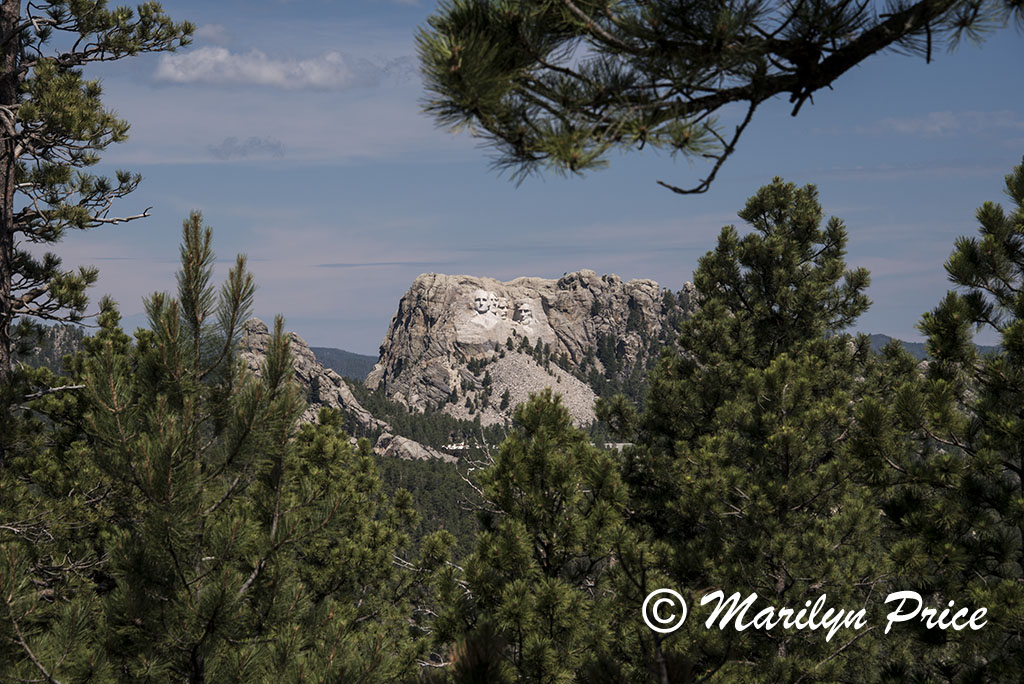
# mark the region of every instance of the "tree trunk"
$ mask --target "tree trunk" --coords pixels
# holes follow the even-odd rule
[[[8,109],[6,113],[0,113],[0,170],[0,387],[10,379],[13,348],[11,330],[14,316],[11,294],[13,276],[14,232],[15,144],[14,109]],[[19,78],[17,73],[21,48],[20,37],[13,35],[20,21],[20,0],[4,0],[0,12],[0,40],[8,38],[0,48],[0,107],[9,107],[18,103]]]

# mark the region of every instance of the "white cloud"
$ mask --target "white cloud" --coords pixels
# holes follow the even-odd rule
[[[926,137],[939,137],[967,132],[973,134],[997,130],[1024,130],[1024,120],[1015,112],[1003,110],[990,112],[970,111],[956,113],[951,111],[930,112],[925,117],[890,117],[879,120],[869,126],[858,126],[855,130],[859,133],[912,135]]]
[[[107,90],[108,101],[132,126],[129,143],[110,147],[104,155],[104,162],[114,165],[216,163],[220,152],[231,159],[267,160],[281,158],[291,163],[310,162],[346,163],[369,159],[462,158],[481,159],[474,140],[467,136],[453,137],[435,127],[430,119],[419,112],[419,91],[409,86],[374,89],[368,92],[310,90],[291,92],[273,89],[188,88],[188,106],[181,107],[182,88],[131,89],[112,84]],[[247,155],[240,155],[237,146],[245,147],[254,136],[266,144],[246,146]],[[228,138],[236,138],[237,144],[223,145]]]
[[[197,27],[194,34],[195,38],[202,41],[218,44],[228,44],[231,40],[231,35],[227,29],[223,24],[204,24]]]
[[[282,158],[285,153],[284,145],[278,140],[272,138],[250,137],[244,141],[230,135],[217,146],[210,145],[207,149],[216,159],[225,160],[237,158],[260,157],[267,157]]]
[[[236,84],[270,86],[291,90],[304,89],[339,90],[358,85],[360,80],[340,52],[330,51],[310,59],[285,59],[271,57],[256,49],[243,53],[233,53],[224,47],[204,47],[182,54],[166,54],[161,57],[155,76],[159,80],[179,83]]]
[[[417,61],[411,56],[367,59],[353,58],[336,51],[328,51],[309,59],[277,58],[254,48],[245,53],[233,52],[226,48],[208,46],[180,54],[165,54],[161,56],[155,75],[156,80],[182,84],[251,85],[266,86],[290,90],[342,91],[353,87],[379,85],[385,82],[398,84],[410,82],[417,72]]]

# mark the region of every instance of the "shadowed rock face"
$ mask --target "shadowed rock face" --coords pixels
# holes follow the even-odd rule
[[[315,422],[322,406],[339,409],[353,416],[363,428],[372,431],[383,431],[374,447],[374,451],[380,454],[401,458],[418,460],[435,458],[447,461],[456,461],[453,457],[420,444],[412,440],[391,434],[393,430],[389,424],[374,417],[360,404],[343,379],[335,372],[322,366],[304,340],[295,333],[289,333],[290,347],[295,377],[307,399],[307,406],[299,422]],[[252,373],[259,375],[270,341],[270,336],[266,323],[254,317],[244,324],[240,346],[240,357]]]
[[[473,359],[494,359],[510,338],[516,350],[524,337],[534,347],[538,341],[550,347],[552,359],[565,355],[570,369],[578,368],[588,354],[593,352],[602,336],[613,335],[624,365],[632,365],[645,347],[644,341],[664,336],[667,313],[660,286],[652,280],[623,281],[614,275],[600,276],[588,269],[564,275],[561,279],[519,278],[505,283],[491,278],[460,275],[426,274],[419,276],[402,299],[380,350],[380,360],[365,381],[370,388],[383,387],[387,396],[420,411],[443,406],[449,413],[459,414],[458,402],[446,405],[446,400],[464,384],[466,364]],[[587,423],[592,416],[593,392],[570,376],[560,379],[547,370],[536,374],[519,367],[516,374],[522,381],[511,394],[521,396],[548,386],[563,395],[578,423]],[[485,424],[503,418],[492,409],[493,416],[482,415]],[[683,301],[682,308],[688,312],[689,301]]]

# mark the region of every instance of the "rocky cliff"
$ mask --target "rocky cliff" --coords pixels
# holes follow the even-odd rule
[[[76,353],[81,350],[85,332],[82,327],[72,324],[59,323],[43,328],[41,337],[37,342],[33,350],[22,358],[15,353],[15,360],[33,367],[46,367],[58,374],[63,374],[62,360],[65,355]]]
[[[455,457],[427,447],[407,438],[395,435],[390,425],[376,418],[361,405],[343,379],[335,372],[321,365],[310,348],[302,338],[294,333],[289,333],[291,353],[296,380],[305,393],[307,407],[300,422],[315,422],[321,407],[336,408],[353,417],[360,427],[368,432],[380,433],[373,450],[378,453],[399,458],[420,460],[433,458],[455,462]],[[244,324],[240,348],[240,357],[250,370],[258,375],[270,343],[270,336],[266,323],[254,317]]]
[[[577,424],[588,424],[593,417],[594,390],[585,380],[589,374],[611,379],[645,364],[647,357],[672,338],[673,321],[689,313],[692,285],[677,295],[663,290],[652,280],[623,281],[615,275],[600,276],[587,269],[557,279],[523,278],[502,282],[494,279],[461,275],[425,274],[418,277],[401,300],[381,348],[379,361],[365,382],[371,388],[382,388],[387,396],[418,410],[442,409],[464,419],[479,412],[484,425],[504,420],[519,401],[547,386],[562,394]]]

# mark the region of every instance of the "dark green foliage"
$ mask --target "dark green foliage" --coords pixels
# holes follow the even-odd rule
[[[500,448],[493,464],[480,475],[482,527],[473,556],[466,562],[466,587],[451,587],[455,596],[445,622],[453,635],[464,634],[464,643],[454,652],[456,682],[480,681],[478,671],[488,671],[495,681],[553,682],[571,680],[584,666],[612,648],[610,576],[613,550],[621,535],[621,513],[625,492],[618,478],[616,463],[607,453],[592,447],[584,434],[572,427],[567,411],[549,389],[515,409],[515,427]],[[485,641],[490,644],[490,651],[479,651]]]
[[[506,430],[502,426],[494,425],[483,428],[475,422],[457,419],[440,411],[412,412],[403,404],[387,399],[382,391],[370,391],[360,383],[350,381],[349,385],[360,404],[375,416],[391,425],[395,433],[439,450],[450,443],[467,442],[473,447],[472,456],[488,445],[497,445],[504,439]],[[345,426],[354,436],[376,439],[380,434],[363,433],[353,420]],[[474,408],[471,400],[466,397],[466,408]],[[458,398],[457,393],[453,391],[449,398]],[[473,389],[464,385],[463,391]]]
[[[218,294],[209,282],[213,261],[210,232],[195,214],[186,223],[177,298],[156,294],[146,302],[151,328],[137,332],[134,346],[120,330],[112,309],[104,315],[102,331],[73,362],[74,377],[86,386],[73,405],[61,407],[51,395],[46,408],[55,419],[51,440],[69,449],[66,456],[43,442],[34,445],[46,461],[18,458],[0,470],[6,490],[15,495],[15,509],[3,508],[0,565],[4,619],[0,624],[0,654],[4,675],[48,681],[219,682],[342,681],[389,682],[415,675],[426,645],[419,608],[429,596],[428,581],[447,555],[452,538],[444,532],[421,539],[418,571],[399,569],[395,553],[411,545],[405,531],[415,518],[408,493],[385,496],[368,444],[352,449],[337,414],[323,410],[318,424],[294,428],[303,406],[291,377],[291,361],[282,321],[278,318],[260,377],[252,377],[234,357],[241,323],[247,316],[254,285],[241,256]],[[75,442],[63,437],[61,414],[78,421]],[[24,484],[51,481],[45,490]]]
[[[455,538],[454,552],[457,557],[465,557],[472,549],[478,527],[477,520],[468,507],[475,494],[460,473],[465,467],[438,460],[417,461],[377,456],[376,461],[384,491],[390,495],[404,489],[411,497],[411,505],[416,514],[416,520],[408,531],[413,551],[420,542],[434,532],[445,530]]]
[[[627,318],[626,331],[640,331],[644,330],[644,322],[642,314],[638,307],[630,307],[630,312]]]
[[[617,339],[615,335],[611,333],[605,333],[599,337],[597,345],[596,357],[603,364],[605,377],[610,378],[614,376],[618,369],[618,362],[616,344]]]
[[[362,382],[373,368],[377,361],[377,357],[353,353],[340,349],[321,347],[311,347],[318,362],[324,366],[333,370],[341,376],[351,378]]]
[[[884,353],[883,351],[887,345],[894,341],[898,342],[905,350],[915,358],[919,360],[924,360],[927,356],[927,352],[923,343],[916,343],[897,340],[886,335],[876,334],[871,334],[869,338],[872,350],[877,353]]]
[[[472,372],[474,376],[479,376],[480,372],[484,370],[488,364],[494,360],[490,357],[478,357],[470,359],[467,363],[467,368]]]
[[[1024,649],[1024,499],[1021,486],[1024,469],[1024,162],[1006,177],[1006,192],[1014,204],[1009,212],[989,201],[978,210],[979,236],[959,238],[945,268],[958,291],[948,293],[937,308],[923,317],[920,328],[927,335],[928,367],[924,378],[900,368],[897,356],[892,374],[903,382],[895,387],[896,402],[875,407],[875,424],[890,424],[903,439],[869,443],[891,466],[891,493],[887,502],[888,517],[902,538],[894,547],[894,560],[903,580],[939,600],[955,598],[958,604],[987,607],[989,624],[982,630],[948,634],[949,642],[936,648],[936,634],[918,633],[930,656],[915,663],[920,676],[936,681],[974,681],[1009,682],[1018,680]],[[973,344],[974,333],[984,327],[997,333],[998,349],[985,353]]]
[[[110,490],[80,437],[85,403],[79,390],[50,392],[28,402],[18,416],[0,413],[0,426],[7,448],[0,465],[0,663],[3,676],[41,679],[46,676],[26,657],[29,649],[44,668],[59,678],[77,672],[76,681],[85,680],[91,672],[107,673],[95,632],[101,609],[94,597],[109,590],[111,578],[103,569],[105,541],[112,527],[104,522],[113,512],[106,495]],[[65,383],[45,367],[25,373],[36,386],[53,387]],[[116,323],[115,313],[108,309],[101,319],[102,324]],[[129,340],[123,333],[111,337],[111,343],[126,346]],[[94,350],[100,345],[87,338],[84,345]],[[76,380],[81,377],[81,363],[72,371]]]
[[[885,575],[884,555],[879,545],[879,517],[870,492],[857,484],[865,476],[850,443],[857,421],[856,399],[876,391],[869,381],[872,358],[865,338],[855,339],[841,333],[866,307],[867,272],[844,267],[846,232],[838,218],[824,222],[814,187],[797,188],[778,179],[758,191],[739,215],[754,229],[742,238],[733,227],[723,228],[717,248],[702,258],[694,277],[700,309],[682,324],[681,352],[667,349],[651,379],[644,411],[636,417],[627,403],[604,402],[600,411],[637,447],[627,450],[623,473],[631,493],[632,525],[659,546],[662,561],[657,564],[678,588],[720,587],[727,591],[755,592],[774,606],[797,605],[827,592],[830,605],[861,605]],[[795,681],[802,675],[827,682],[855,669],[857,681],[871,681],[874,642],[864,638],[833,657],[838,645],[808,633],[719,632],[689,625],[661,647],[672,657],[687,663],[695,678],[712,677],[717,681]]]

